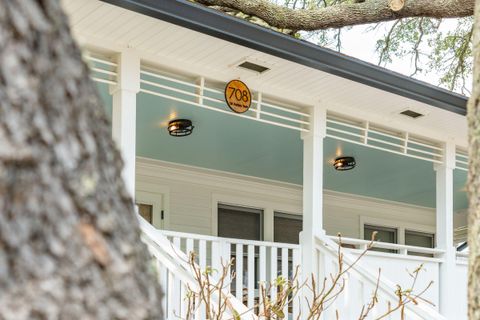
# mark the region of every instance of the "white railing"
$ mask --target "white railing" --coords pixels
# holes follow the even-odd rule
[[[171,74],[167,72],[142,65],[140,76],[140,92],[167,99],[192,106],[222,113],[231,116],[240,117],[272,125],[303,132],[308,132],[310,129],[310,114],[306,112],[300,107],[289,105],[270,100],[263,96],[261,92],[252,92],[252,107],[246,112],[242,114],[235,113],[230,111],[226,104],[224,94],[224,89],[210,82],[203,77],[199,77],[195,79],[191,77]]]
[[[397,258],[418,260],[418,257],[426,257],[430,261],[434,261],[441,262],[442,260],[438,258],[446,251],[440,249],[420,247],[390,243],[375,241],[374,240],[372,248],[373,250],[369,252],[369,255],[377,255],[381,256],[387,254],[389,258]],[[343,250],[360,253],[364,251],[370,243],[371,241],[359,239],[342,237],[341,242]],[[331,236],[327,236],[336,243],[340,243],[339,237]]]
[[[405,264],[390,258],[401,254],[378,253],[389,257],[375,257],[376,252],[368,252],[348,273],[345,278],[345,290],[332,304],[326,311],[326,319],[335,319],[335,313],[338,309],[342,319],[356,319],[364,305],[370,301],[376,286],[378,277],[378,268],[382,269],[382,275],[379,282],[378,291],[379,305],[372,310],[373,319],[387,309],[387,303],[391,302],[393,307],[398,300],[395,295],[396,285],[401,285],[405,290],[409,287],[402,284],[401,273],[405,273],[409,277],[407,272],[404,268]],[[319,278],[328,277],[338,271],[338,244],[329,237],[318,235],[316,239],[316,249],[320,272]],[[405,311],[406,319],[446,319],[433,307],[421,301],[417,304],[407,304]],[[419,257],[413,257],[419,260],[416,266],[430,260],[426,274],[438,281],[438,259]],[[359,249],[342,249],[343,260],[346,265],[352,264],[357,258]],[[359,245],[364,245],[363,240],[347,239]],[[390,269],[393,273],[385,275],[385,269]],[[390,264],[382,268],[381,261]],[[403,253],[402,258],[413,258]],[[401,249],[400,247],[394,248],[390,247],[387,249]],[[406,247],[407,252],[413,248]],[[421,282],[418,286],[423,289]],[[439,290],[433,289],[437,294]],[[423,282],[429,283],[429,279]],[[389,280],[393,279],[395,283]]]
[[[274,280],[279,276],[290,278],[296,267],[300,265],[300,245],[287,244],[215,237],[161,230],[156,229],[141,218],[143,239],[150,249],[156,261],[160,283],[166,291],[165,298],[162,303],[168,320],[185,316],[186,304],[185,298],[188,288],[197,288],[188,261],[188,252],[196,252],[196,261],[201,268],[211,267],[219,271],[233,257],[233,274],[237,275],[226,288],[224,294],[239,313],[243,314],[242,319],[255,319],[255,306],[262,301],[258,291],[260,282],[267,283]],[[433,279],[434,283],[423,297],[438,305],[438,293],[439,265],[442,259],[437,257],[443,254],[441,250],[376,242],[375,249],[391,250],[387,252],[369,251],[345,277],[345,290],[329,307],[325,312],[324,319],[334,319],[337,309],[342,319],[353,319],[357,318],[362,306],[369,302],[376,287],[378,268],[382,270],[378,292],[379,306],[372,311],[372,316],[378,315],[387,309],[387,302],[396,303],[395,289],[397,284],[407,290],[411,280],[407,270],[412,271],[421,264],[427,272],[420,274],[416,289],[421,290]],[[338,270],[338,237],[316,236],[315,246],[319,268],[317,279],[328,278]],[[444,319],[436,308],[420,301],[418,305],[408,304],[405,311],[406,319]],[[368,244],[366,240],[342,238],[342,255],[346,265],[353,263]],[[283,310],[291,318],[296,319],[300,313],[300,297],[299,297]],[[465,254],[458,253],[457,265],[461,276],[465,277]],[[202,308],[196,308],[196,319],[202,319]],[[275,294],[275,286],[271,294]]]
[[[456,152],[455,165],[456,163],[456,169],[459,169],[464,171],[468,171],[468,151],[457,147]]]
[[[162,309],[167,320],[179,319],[185,319],[187,311],[187,302],[186,297],[189,289],[193,290],[197,290],[198,286],[195,280],[190,266],[188,263],[188,258],[182,251],[177,248],[160,232],[139,216],[139,221],[142,234],[142,239],[149,249],[154,259],[158,275],[158,279],[162,288],[165,292],[165,296],[162,300]],[[241,315],[241,319],[256,320],[256,315],[239,300],[227,292],[223,292],[224,297],[238,314]],[[194,319],[202,320],[205,319],[205,311],[206,306],[200,301],[195,301],[195,310]],[[212,307],[217,306],[219,298],[215,294],[212,298]],[[232,319],[234,315],[226,313],[226,319]]]
[[[372,148],[413,158],[429,161],[435,163],[442,163],[443,159],[443,149],[440,143],[422,138],[406,132],[398,131],[382,127],[380,125],[365,121],[350,119],[329,113],[327,115],[327,125],[326,136],[335,139],[365,146]]]
[[[247,240],[224,238],[162,230],[160,232],[185,254],[195,251],[198,263],[201,268],[208,266],[218,270],[228,261],[232,259],[235,277],[231,283],[231,292],[237,299],[241,301],[250,309],[254,309],[256,304],[261,303],[261,296],[258,291],[260,283],[270,283],[280,276],[286,279],[291,279],[295,271],[296,267],[300,265],[300,246],[291,244]],[[295,320],[300,312],[300,301],[294,300],[289,306],[285,306],[284,314],[290,312]],[[270,294],[274,297],[276,288],[272,286]]]
[[[97,82],[112,85],[116,85],[118,80],[118,64],[111,58],[107,56],[98,53],[94,53],[90,51],[84,51],[83,56],[84,61],[86,62],[90,69],[90,75],[91,79]]]

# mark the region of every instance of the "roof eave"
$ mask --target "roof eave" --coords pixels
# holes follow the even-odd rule
[[[339,53],[274,31],[185,0],[171,0],[167,1],[149,0],[100,0],[146,15],[247,47],[338,76],[427,104],[462,115],[466,115],[466,109],[467,97],[446,90],[435,86]]]

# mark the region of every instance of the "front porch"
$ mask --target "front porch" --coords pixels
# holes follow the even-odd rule
[[[262,281],[271,281],[279,276],[290,277],[296,266],[300,266],[304,276],[313,273],[319,277],[335,270],[335,260],[324,241],[337,241],[337,233],[343,236],[342,249],[354,258],[364,248],[375,230],[379,241],[361,263],[365,272],[358,274],[344,298],[334,306],[342,310],[342,303],[352,304],[353,297],[365,303],[373,290],[372,273],[380,267],[385,281],[406,287],[411,279],[408,272],[422,265],[427,270],[417,285],[421,287],[433,283],[424,297],[438,308],[441,304],[441,284],[452,279],[452,272],[465,281],[455,283],[460,292],[466,285],[466,264],[455,257],[454,228],[466,226],[465,211],[466,205],[464,155],[451,141],[442,142],[360,119],[327,112],[320,107],[296,106],[287,101],[266,97],[260,92],[254,92],[256,108],[245,115],[224,112],[220,85],[149,67],[140,71],[140,93],[136,94],[135,127],[124,115],[121,103],[109,94],[107,85],[99,84],[99,89],[113,123],[113,133],[119,143],[128,143],[126,178],[135,195],[140,214],[186,256],[192,250],[198,254],[198,265],[220,269],[224,262],[234,257],[236,277],[228,290],[250,310],[259,301],[258,286]],[[161,280],[168,291],[165,307],[172,317],[184,309],[185,283],[177,279],[174,272],[164,268]],[[174,119],[190,119],[195,127],[190,137],[170,137],[167,130],[168,122]],[[351,171],[336,171],[332,164],[337,156],[354,156],[358,165]],[[287,309],[293,317],[299,314],[302,306],[293,304]],[[127,124],[136,131],[134,135],[119,134]],[[459,304],[466,310],[465,298],[459,295]],[[136,146],[135,158],[130,150],[132,143]],[[213,92],[212,97],[198,92]]]
[[[279,275],[290,278],[295,267],[299,265],[304,280],[312,274],[321,280],[336,269],[338,232],[342,235],[342,249],[349,263],[366,247],[373,231],[378,231],[377,242],[347,278],[348,289],[328,312],[342,309],[349,320],[369,298],[375,286],[377,269],[382,268],[381,294],[384,301],[394,301],[395,284],[406,286],[410,279],[408,272],[422,264],[426,270],[419,279],[419,287],[435,281],[424,297],[435,305],[408,309],[409,319],[442,319],[440,313],[450,319],[452,314],[466,316],[466,265],[464,254],[456,254],[455,245],[465,240],[462,232],[454,233],[465,228],[467,203],[464,188],[466,180],[465,131],[464,117],[425,103],[429,98],[415,99],[411,96],[373,87],[248,48],[93,0],[81,4],[66,0],[67,6],[84,8],[73,12],[74,29],[84,43],[86,60],[90,65],[112,127],[112,134],[125,160],[124,180],[138,207],[145,239],[157,258],[160,282],[167,292],[164,307],[170,320],[184,312],[185,292],[192,279],[182,259],[192,250],[196,252],[198,265],[219,269],[222,262],[234,257],[236,276],[227,290],[250,310],[258,299],[259,282],[273,280]],[[234,113],[225,105],[224,86],[230,79],[242,79],[251,87],[252,106],[245,114]],[[169,120],[186,119],[193,121],[193,133],[185,137],[171,137],[167,129]],[[356,167],[349,171],[336,171],[332,164],[339,156],[355,157]],[[252,73],[237,67],[243,60],[263,64],[272,69],[264,74]],[[126,34],[121,33],[123,25],[115,20],[116,14],[131,18],[132,31]],[[294,318],[306,306],[293,302],[286,311]],[[424,114],[418,119],[411,119],[400,113],[408,109]],[[111,16],[109,26],[94,18],[100,13]],[[151,28],[150,38],[139,31]],[[194,57],[191,51],[198,48],[202,54]],[[335,317],[329,313],[324,319]]]

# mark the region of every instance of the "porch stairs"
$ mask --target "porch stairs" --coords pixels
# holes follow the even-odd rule
[[[155,264],[159,281],[164,291],[165,295],[162,301],[162,307],[168,320],[187,318],[187,302],[186,297],[188,288],[197,289],[197,285],[190,266],[188,262],[187,251],[193,248],[192,242],[183,251],[178,241],[170,241],[162,231],[155,228],[139,216],[142,239],[149,249]],[[377,283],[377,274],[363,265],[361,260],[348,273],[344,278],[345,284],[344,292],[334,301],[329,302],[330,306],[324,313],[322,320],[336,319],[336,310],[338,310],[342,320],[355,320],[359,318],[360,310],[371,298]],[[315,254],[318,259],[319,275],[328,275],[336,272],[338,257],[338,244],[326,236],[317,235],[315,243]],[[396,288],[395,283],[381,276],[378,287],[378,296],[381,307],[374,308],[366,319],[375,319],[386,310],[386,302],[390,301],[394,307],[397,300],[395,293]],[[447,320],[433,307],[419,299],[418,304],[408,303],[405,308],[405,319],[412,320]],[[229,288],[225,288],[223,294],[228,300],[230,305],[241,315],[239,319],[257,320],[262,319],[256,316],[252,308],[244,304],[244,290],[236,291],[236,296],[230,292]],[[299,305],[301,298],[286,312],[290,312],[288,319],[304,319]],[[190,319],[205,319],[205,306],[201,305]],[[342,251],[344,262],[348,265],[354,262],[358,257],[350,253]],[[399,319],[399,313],[397,312],[382,319]],[[218,296],[212,296],[212,306],[218,306]],[[211,261],[213,269],[219,269],[218,261]],[[236,319],[231,313],[224,319]],[[254,295],[249,291],[248,296]],[[250,254],[257,251],[250,250]],[[212,249],[219,250],[216,246]],[[298,253],[293,252],[298,258]],[[249,285],[248,291],[252,290]]]

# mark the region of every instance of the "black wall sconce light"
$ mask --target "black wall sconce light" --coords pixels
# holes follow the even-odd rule
[[[187,119],[174,119],[176,120],[171,120],[168,125],[168,131],[171,136],[180,137],[188,136],[192,133],[194,126],[192,125],[192,121]]]
[[[333,165],[334,165],[334,168],[338,171],[345,171],[350,170],[354,168],[356,164],[355,158],[353,157],[347,156],[345,157],[340,157],[336,158]]]

